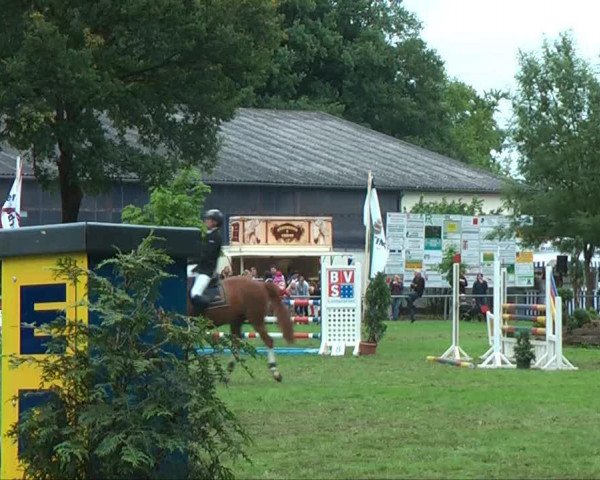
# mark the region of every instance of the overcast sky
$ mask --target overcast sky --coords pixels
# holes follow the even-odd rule
[[[514,77],[517,70],[517,54],[519,49],[530,51],[540,48],[544,34],[554,39],[561,31],[572,30],[581,55],[585,56],[597,66],[600,62],[600,29],[598,25],[600,18],[600,1],[596,0],[404,0],[404,6],[416,14],[423,24],[423,37],[432,48],[436,49],[445,62],[449,75],[472,85],[480,92],[491,89],[508,89],[514,87]]]

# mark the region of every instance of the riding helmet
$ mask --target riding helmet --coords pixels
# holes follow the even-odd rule
[[[223,223],[224,217],[221,211],[217,209],[211,209],[206,212],[204,216],[204,219],[210,219],[214,220],[217,224],[218,227],[221,227]]]

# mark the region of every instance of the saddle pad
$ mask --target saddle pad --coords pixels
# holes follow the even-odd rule
[[[209,304],[207,310],[224,307],[228,305],[227,299],[225,293],[224,287],[220,284],[216,287],[208,288],[205,293],[209,300]]]

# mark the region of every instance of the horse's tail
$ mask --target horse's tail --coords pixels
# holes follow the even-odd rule
[[[293,330],[293,323],[291,320],[289,311],[281,300],[280,289],[272,283],[264,283],[273,309],[273,311],[276,316],[278,325],[287,343],[293,343],[294,339]]]

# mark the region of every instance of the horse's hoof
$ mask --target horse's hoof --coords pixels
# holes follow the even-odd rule
[[[282,382],[282,375],[278,372],[274,372],[273,374],[273,378],[278,382]]]

